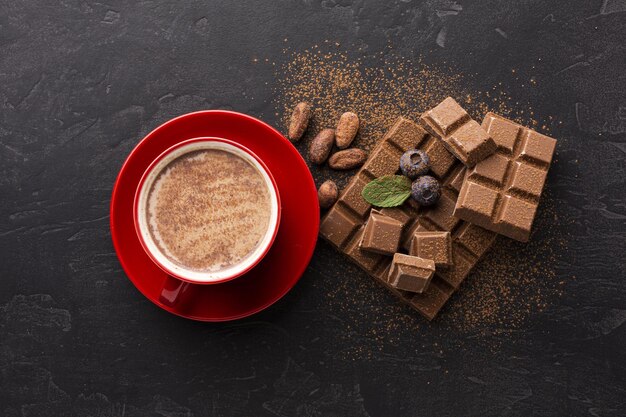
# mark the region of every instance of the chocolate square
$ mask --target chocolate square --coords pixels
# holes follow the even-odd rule
[[[453,154],[449,152],[440,140],[434,140],[426,146],[424,150],[430,158],[430,170],[438,177],[445,177],[451,169],[458,161]]]
[[[492,138],[481,127],[476,121],[470,120],[451,133],[448,138],[447,143],[452,150],[454,150],[453,154],[468,166],[472,166],[493,153],[496,149],[496,145]]]
[[[446,194],[442,194],[439,200],[435,205],[425,208],[423,212],[421,213],[423,218],[435,225],[441,230],[452,231],[459,222],[459,219],[453,216],[455,205],[455,200],[451,198]]]
[[[485,229],[470,223],[466,223],[457,231],[456,240],[457,246],[461,247],[473,255],[478,258],[482,257],[486,250],[488,250],[493,241],[492,236],[485,231]]]
[[[529,164],[517,160],[513,165],[513,170],[511,183],[506,190],[513,194],[525,194],[535,198],[539,198],[543,189],[547,173],[545,170],[539,169]]]
[[[471,167],[494,153],[497,147],[496,143],[490,136],[477,122],[470,118],[467,112],[452,98],[448,97],[434,108],[423,113],[420,119],[420,124],[430,133],[440,139],[447,149],[451,153],[465,165]]]
[[[435,265],[434,261],[413,256],[396,253],[393,258],[388,278],[388,283],[393,287],[397,289],[417,293],[423,293],[428,287],[435,271]]]
[[[508,195],[503,198],[500,210],[495,223],[503,234],[517,240],[526,241],[533,222],[537,206],[523,199]]]
[[[498,202],[498,191],[491,188],[480,183],[472,182],[468,178],[463,185],[457,201],[457,206],[462,208],[461,213],[465,214],[465,217],[459,216],[459,217],[476,224],[480,224],[480,222],[485,222],[490,220]]]
[[[368,202],[363,199],[361,194],[363,189],[368,182],[367,177],[363,174],[355,176],[354,180],[345,188],[341,196],[344,205],[353,210],[356,214],[362,218],[366,217],[371,206]]]
[[[478,164],[471,169],[468,174],[470,179],[479,178],[489,182],[493,182],[494,184],[499,186],[503,184],[510,160],[504,156],[496,154],[483,161],[483,163]]]
[[[528,129],[526,129],[526,136],[523,142],[522,148],[520,152],[519,158],[527,161],[537,163],[535,164],[550,165],[556,144],[555,140],[549,137]]]
[[[446,268],[453,263],[452,256],[452,251],[451,236],[449,232],[435,231],[417,231],[413,234],[409,254],[420,258],[433,260],[437,269]]]
[[[437,136],[447,136],[449,135],[460,126],[466,123],[471,119],[469,115],[452,97],[448,97],[435,107],[423,114],[420,121],[427,121],[429,128],[425,130],[433,130]]]
[[[320,224],[320,233],[336,246],[343,249],[348,240],[359,227],[360,225],[359,221],[353,218],[353,215],[341,205],[337,204],[330,209],[325,217],[325,221]]]
[[[494,118],[490,121],[488,129],[498,148],[498,153],[505,155],[510,155],[513,151],[521,126],[511,122],[503,118]],[[486,128],[485,121],[483,121],[483,128]],[[484,120],[488,118],[486,116]]]
[[[391,217],[383,215],[380,211],[373,209],[371,211],[369,219],[365,227],[360,245],[360,249],[380,254],[392,255],[397,251],[403,227],[404,226],[402,222]]]
[[[410,305],[417,309],[420,313],[426,317],[435,317],[439,310],[444,305],[454,292],[454,288],[449,286],[440,284],[437,280],[432,280],[426,291],[420,294],[414,294],[410,299]]]
[[[364,165],[363,170],[376,178],[386,175],[393,175],[398,170],[399,164],[399,160],[402,154],[395,146],[390,144],[376,149],[371,155],[369,160]]]

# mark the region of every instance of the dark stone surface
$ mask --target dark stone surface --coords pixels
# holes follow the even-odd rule
[[[0,4],[0,416],[462,416],[626,415],[626,325],[626,93],[626,0],[419,1],[174,1],[110,2],[3,0]],[[218,325],[192,322],[164,313],[141,296],[124,276],[109,239],[108,210],[113,181],[125,157],[144,134],[173,116],[200,109],[223,108],[249,113],[276,125],[279,121],[272,104],[275,76],[271,66],[251,65],[253,56],[280,61],[285,37],[294,50],[328,39],[376,52],[392,41],[398,55],[421,56],[428,63],[452,63],[464,71],[478,74],[470,88],[482,89],[499,82],[523,102],[532,102],[536,116],[551,115],[563,123],[552,133],[559,139],[558,158],[549,178],[550,199],[568,214],[568,246],[560,255],[558,275],[568,280],[560,297],[550,299],[546,310],[532,314],[512,332],[479,337],[450,328],[445,317],[429,325],[407,308],[397,310],[418,328],[386,327],[393,314],[379,319],[372,311],[398,307],[394,298],[349,266],[328,245],[320,243],[310,267],[294,290],[271,309],[246,320]],[[328,297],[340,279],[345,294],[361,285],[376,305]],[[519,80],[536,76],[541,88],[524,89]]]

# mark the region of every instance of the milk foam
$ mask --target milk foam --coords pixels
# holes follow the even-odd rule
[[[148,230],[157,248],[168,260],[184,269],[199,272],[216,272],[240,263],[255,251],[267,233],[272,212],[272,203],[267,183],[258,169],[242,157],[222,149],[208,149],[190,152],[178,157],[167,164],[156,177],[148,193],[146,212]]]

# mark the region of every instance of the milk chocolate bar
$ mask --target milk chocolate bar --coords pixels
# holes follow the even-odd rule
[[[449,151],[469,168],[494,153],[496,149],[496,144],[486,131],[453,99],[448,97],[434,108],[423,113],[420,119],[420,124],[430,133],[440,139]]]
[[[450,267],[453,263],[452,256],[452,242],[450,232],[432,231],[421,231],[418,229],[413,234],[408,254],[422,258],[433,260],[438,269]]]
[[[388,283],[393,287],[397,289],[415,293],[423,293],[428,287],[435,271],[435,265],[434,261],[404,254],[396,253],[393,258],[388,277]]]
[[[455,216],[508,237],[524,242],[528,241],[540,198],[556,145],[556,140],[536,132],[492,113],[488,113],[483,122],[483,126],[497,143],[497,153],[480,162],[472,169],[467,172],[454,212]]]
[[[403,223],[392,217],[386,216],[377,210],[372,209],[370,213],[369,219],[366,224],[360,245],[361,249],[376,253],[387,255],[392,255],[397,252],[403,227]]]
[[[320,227],[320,235],[338,249],[374,279],[384,285],[403,301],[418,311],[429,320],[433,319],[484,253],[491,247],[497,234],[453,217],[453,213],[458,193],[463,182],[465,167],[443,145],[441,141],[433,137],[413,122],[404,118],[399,118],[371,153],[369,158],[344,189],[339,198],[322,220]],[[378,177],[397,173],[399,166],[399,157],[406,151],[415,147],[429,154],[431,170],[430,174],[436,177],[442,185],[442,197],[433,207],[420,207],[410,199],[400,207],[380,209],[381,214],[394,218],[402,223],[401,250],[408,252],[413,234],[416,230],[435,231],[447,231],[451,233],[453,265],[446,270],[437,270],[427,290],[422,295],[394,289],[387,281],[392,258],[363,250],[359,245],[362,239],[366,222],[372,208],[361,196],[361,191],[368,182]]]

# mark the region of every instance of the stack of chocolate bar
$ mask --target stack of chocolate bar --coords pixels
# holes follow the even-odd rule
[[[489,112],[479,126],[453,98],[448,98],[420,116],[420,126],[406,118],[399,118],[372,152],[369,159],[355,175],[322,220],[320,234],[371,276],[428,319],[433,319],[480,259],[489,250],[498,234],[522,241],[528,240],[535,215],[556,144],[555,140]],[[399,207],[378,209],[370,205],[361,195],[366,184],[379,177],[398,173],[400,156],[409,149],[419,149],[429,156],[431,173],[442,185],[442,193],[438,203],[429,207],[421,207],[410,199]]]

